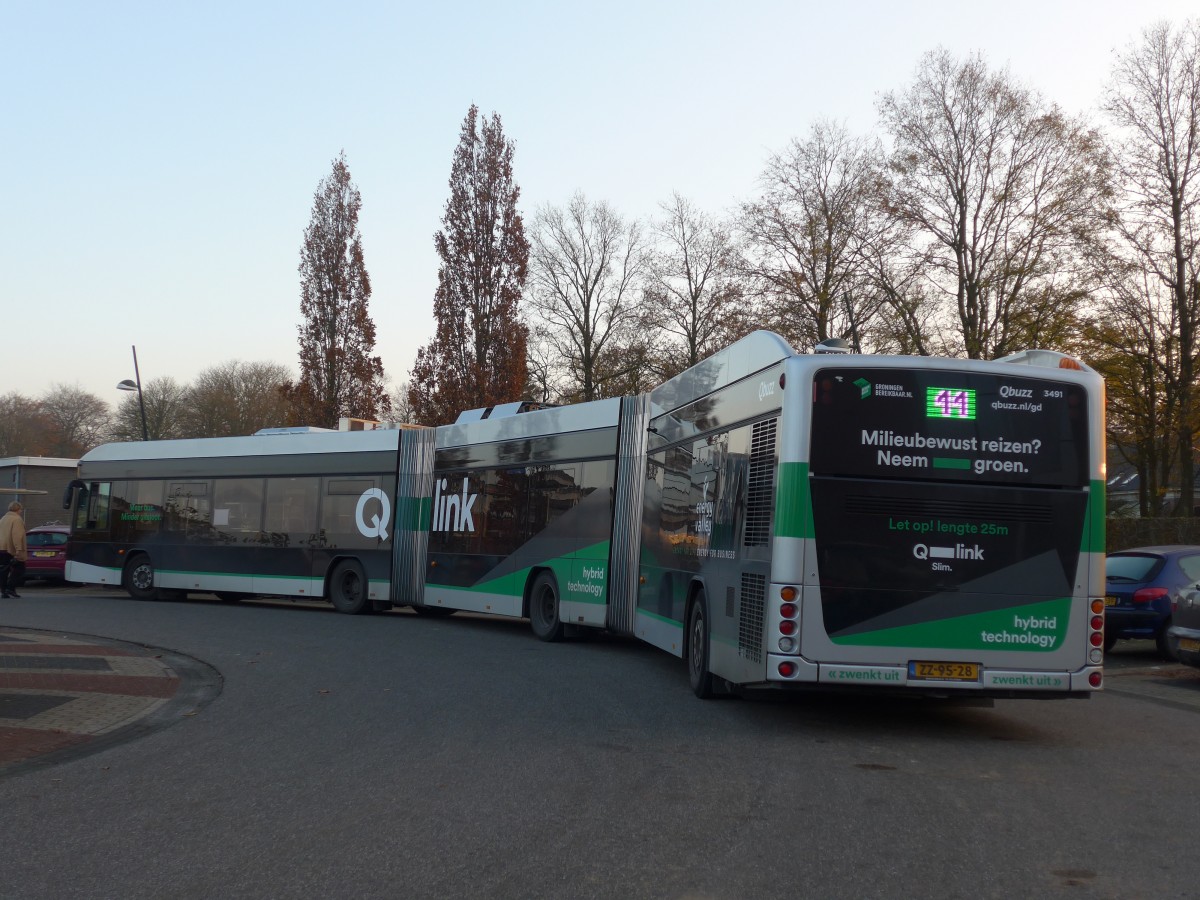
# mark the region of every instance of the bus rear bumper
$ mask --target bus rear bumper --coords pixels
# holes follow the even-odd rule
[[[767,654],[767,682],[868,687],[905,687],[913,689],[935,689],[939,691],[978,691],[1020,694],[1031,693],[1091,693],[1100,689],[1091,685],[1092,674],[1103,672],[1100,666],[1088,666],[1073,672],[996,669],[981,668],[977,680],[950,680],[910,677],[907,665],[866,665],[831,663],[816,663],[794,656]]]

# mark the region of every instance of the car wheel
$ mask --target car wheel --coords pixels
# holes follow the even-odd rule
[[[534,582],[529,601],[529,618],[533,632],[541,641],[554,642],[562,640],[564,629],[559,613],[559,599],[556,582],[552,573],[543,571]]]
[[[154,571],[152,563],[148,555],[144,554],[136,554],[127,563],[123,573],[122,582],[125,589],[134,599],[143,600],[149,600],[156,599],[157,594],[154,584]]]
[[[1106,653],[1110,651],[1115,644],[1118,638],[1105,632],[1104,641],[1104,650]]]
[[[373,608],[369,598],[367,580],[360,565],[354,560],[344,560],[336,565],[330,578],[329,587],[329,599],[339,612],[354,615],[372,612]]]
[[[1172,624],[1172,620],[1169,617],[1163,624],[1161,629],[1155,639],[1157,652],[1163,659],[1174,662],[1177,658],[1174,645],[1169,634],[1169,630]]]

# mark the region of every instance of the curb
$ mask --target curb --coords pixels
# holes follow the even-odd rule
[[[163,729],[200,710],[220,694],[224,682],[219,672],[204,662],[174,651],[96,636],[0,626],[0,778],[44,768],[92,754]]]

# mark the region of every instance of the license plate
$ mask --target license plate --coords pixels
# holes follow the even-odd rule
[[[39,558],[53,558],[55,555],[55,551],[33,551],[32,556]]]
[[[909,661],[909,680],[978,681],[980,673],[980,665],[975,663],[919,661]]]
[[[1118,598],[1110,595],[1105,597],[1104,604],[1106,607],[1111,606],[1115,606],[1118,602]]]
[[[1181,638],[1179,641],[1179,648],[1186,651],[1193,652],[1200,652],[1200,640],[1185,638]]]

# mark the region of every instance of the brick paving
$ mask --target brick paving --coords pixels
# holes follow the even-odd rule
[[[79,754],[161,710],[180,691],[181,677],[160,651],[99,638],[0,628],[0,776],[25,763]]]

